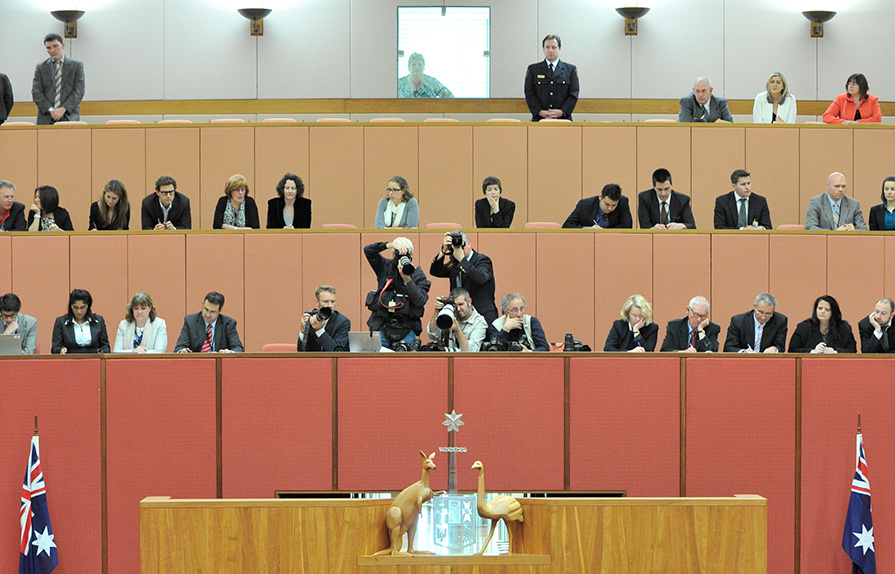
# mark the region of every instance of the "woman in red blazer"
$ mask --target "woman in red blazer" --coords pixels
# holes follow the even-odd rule
[[[872,122],[881,123],[881,112],[878,97],[868,94],[868,82],[863,74],[858,73],[850,75],[846,83],[846,93],[837,95],[822,117],[825,124],[847,124]]]

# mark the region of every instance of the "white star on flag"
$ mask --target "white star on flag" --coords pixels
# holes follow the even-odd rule
[[[460,414],[457,414],[454,409],[450,414],[445,413],[446,420],[442,424],[448,427],[448,432],[459,432],[459,426],[463,426],[466,424],[459,419],[464,415]]]
[[[37,546],[37,550],[36,554],[38,555],[42,552],[46,552],[49,557],[50,553],[50,549],[56,547],[54,540],[54,535],[49,533],[47,528],[45,526],[43,533],[36,531],[34,532],[35,539],[31,544]]]
[[[862,533],[854,532],[853,535],[857,537],[858,540],[854,548],[863,547],[863,552],[866,556],[868,549],[875,552],[874,545],[873,527],[868,531],[865,525],[862,524]]]

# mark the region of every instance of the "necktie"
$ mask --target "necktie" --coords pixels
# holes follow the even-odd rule
[[[752,349],[756,352],[761,352],[761,344],[763,329],[763,325],[759,323],[756,330],[754,344]]]
[[[747,218],[746,199],[744,198],[739,199],[738,222],[737,224],[739,228],[747,227]]]
[[[54,61],[55,69],[55,93],[54,108],[61,107],[61,96],[62,74],[62,62],[58,60]]]
[[[883,327],[881,336],[880,341],[881,348],[883,352],[887,352],[890,350],[889,346],[888,329],[887,327]]]
[[[839,228],[840,222],[840,210],[838,202],[833,204],[832,213],[833,211],[833,220],[835,227]]]
[[[554,63],[550,63],[549,65],[551,76],[553,75],[555,69],[554,67]]]
[[[689,345],[690,347],[694,347],[695,349],[697,336],[697,331],[698,330],[694,329],[690,331]]]
[[[210,353],[211,351],[212,332],[212,328],[210,324],[208,324],[206,330],[206,337],[201,349],[201,353]]]
[[[664,225],[668,224],[668,214],[665,200],[660,205],[660,223]]]

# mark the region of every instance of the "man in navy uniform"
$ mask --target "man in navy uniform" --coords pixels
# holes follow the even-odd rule
[[[532,114],[532,121],[539,121],[543,119],[563,119],[572,120],[572,113],[578,100],[579,90],[578,70],[576,66],[559,60],[562,39],[556,35],[548,35],[541,41],[546,60],[528,66],[525,78],[524,89],[526,102]]]

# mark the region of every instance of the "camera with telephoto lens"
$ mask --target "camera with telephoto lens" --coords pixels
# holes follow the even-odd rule
[[[403,352],[420,351],[420,341],[418,338],[414,338],[413,342],[409,343],[403,339],[393,343],[390,348],[395,352]]]
[[[404,274],[408,276],[412,275],[415,269],[412,263],[412,259],[410,255],[405,255],[400,257],[398,264],[399,267]]]
[[[591,348],[575,338],[571,333],[566,333],[564,341],[563,352],[590,352]]]
[[[317,316],[320,321],[326,321],[330,319],[333,313],[333,307],[323,307],[319,309],[312,309],[306,313],[312,317]]]
[[[523,344],[529,343],[526,335],[522,334],[519,341],[502,341],[496,336],[491,337],[489,341],[482,342],[481,351],[489,352],[519,352],[523,351]]]
[[[451,239],[451,245],[458,248],[462,248],[464,243],[464,239],[462,231],[451,231],[448,235]]]
[[[449,329],[454,325],[456,311],[457,309],[453,297],[439,297],[438,301],[444,303],[444,307],[441,309],[436,317],[436,324],[439,329]]]

